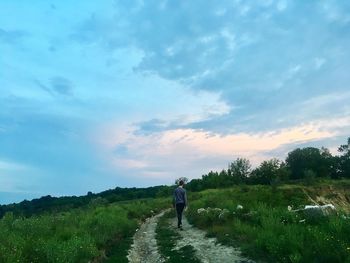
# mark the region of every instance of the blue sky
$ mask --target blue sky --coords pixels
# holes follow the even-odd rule
[[[233,0],[229,1],[130,1],[27,1],[1,0],[0,8],[0,203],[7,203],[49,194],[56,196],[85,194],[88,190],[96,192],[117,186],[145,186],[173,183],[175,178],[181,176],[197,178],[212,169],[221,169],[238,156],[248,157],[255,166],[262,160],[274,157],[283,159],[290,150],[302,146],[326,146],[334,153],[350,134],[350,4],[346,1]]]

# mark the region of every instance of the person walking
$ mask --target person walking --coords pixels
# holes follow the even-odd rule
[[[177,225],[180,230],[183,230],[182,225],[182,214],[184,210],[187,206],[188,205],[187,200],[187,196],[186,191],[184,188],[185,183],[184,182],[183,180],[180,180],[178,184],[180,185],[174,190],[173,201],[173,205],[176,210],[177,215],[178,223]]]

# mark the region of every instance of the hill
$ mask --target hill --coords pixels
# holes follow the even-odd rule
[[[275,185],[238,185],[222,189],[211,189],[195,192],[188,191],[190,207],[185,216],[191,224],[191,233],[198,233],[197,228],[204,230],[208,237],[215,237],[223,245],[236,248],[243,252],[243,256],[257,261],[276,262],[348,262],[350,258],[350,190],[350,180],[320,180],[313,183],[299,181],[299,183]],[[171,189],[171,187],[151,188],[149,195],[165,195],[165,191],[170,191],[168,197],[145,198],[126,201],[106,201],[113,190],[93,198],[91,193],[83,198],[91,198],[89,202],[77,208],[67,207],[63,210],[55,209],[25,217],[20,213],[7,212],[0,221],[0,262],[127,262],[127,254],[132,242],[132,237],[142,222],[154,222],[145,219],[171,206]],[[200,246],[189,243],[179,253],[174,250],[178,241],[189,236],[177,233],[169,220],[175,217],[173,210],[160,218],[160,223],[157,227],[156,243],[162,257],[170,263],[184,257],[186,262],[201,262],[195,255],[200,255]],[[317,210],[304,210],[305,205],[314,205],[333,204],[336,208],[325,215]],[[136,198],[136,192],[131,197]]]
[[[310,185],[301,182],[297,184],[286,184],[278,186],[266,186],[260,185],[248,186],[244,185],[225,189],[214,189],[192,194],[191,208],[188,215],[189,221],[196,226],[207,231],[208,235],[217,237],[220,242],[233,246],[239,246],[244,253],[254,259],[270,262],[350,262],[350,256],[350,180],[343,180],[337,181],[323,180]],[[326,205],[333,204],[336,210],[305,209],[305,205]]]

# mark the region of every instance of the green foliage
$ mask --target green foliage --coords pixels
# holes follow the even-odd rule
[[[305,184],[310,186],[311,185],[315,184],[316,180],[316,175],[314,171],[312,170],[305,170],[304,173]]]
[[[207,189],[220,188],[225,188],[240,184],[254,184],[271,185],[274,191],[278,185],[287,182],[294,182],[302,179],[308,186],[322,178],[330,178],[335,179],[350,178],[350,137],[348,143],[339,147],[340,156],[332,156],[329,150],[323,147],[320,149],[312,147],[303,148],[303,149],[298,148],[290,152],[287,157],[285,162],[275,159],[264,161],[258,167],[251,171],[251,166],[248,159],[240,158],[229,164],[228,170],[222,170],[221,172],[211,171],[207,174],[202,175],[202,179],[193,179],[187,184],[187,188],[191,191],[199,191]]]
[[[340,177],[350,178],[350,138],[349,136],[347,143],[348,144],[341,145],[338,150],[341,155],[337,158],[338,162],[337,164],[337,168],[338,168],[336,172],[339,178]]]
[[[188,180],[188,178],[186,177],[180,177],[175,180],[175,185],[179,185],[179,182],[182,181],[186,184],[187,184]]]
[[[103,205],[95,204],[83,209],[73,209],[68,212],[45,214],[27,218],[16,216],[12,213],[6,213],[4,217],[0,220],[0,262],[87,262],[95,258],[102,256],[102,251],[106,249],[107,255],[112,256],[116,254],[112,250],[118,250],[118,257],[126,258],[127,247],[121,245],[125,240],[129,240],[137,227],[138,222],[141,217],[147,217],[152,214],[152,210],[156,211],[167,206],[170,202],[164,198],[160,200],[146,200],[121,204]]]
[[[275,184],[279,181],[286,180],[287,174],[284,169],[285,167],[283,163],[277,159],[270,159],[272,160],[264,161],[262,162],[259,167],[253,170],[249,179],[250,184],[251,183],[260,184],[264,184],[268,185]]]
[[[291,179],[299,179],[303,178],[304,171],[309,170],[314,171],[317,177],[324,177],[329,175],[331,171],[330,159],[331,159],[329,152],[324,150],[323,151],[317,148],[312,147],[308,147],[302,149],[298,148],[289,153],[286,159],[286,162],[291,171]]]
[[[234,162],[230,163],[228,171],[228,174],[233,177],[233,180],[237,183],[243,183],[248,177],[250,173],[251,167],[250,161],[248,159],[242,158],[237,158]]]
[[[92,192],[88,192],[85,196],[58,197],[44,196],[38,199],[34,199],[30,201],[25,200],[17,204],[4,205],[0,205],[0,218],[7,212],[13,212],[15,215],[28,217],[34,215],[38,215],[43,213],[54,212],[54,213],[68,211],[74,208],[81,208],[89,206],[97,206],[115,202],[146,198],[152,198],[169,196],[173,190],[173,186],[153,186],[155,187],[141,188],[124,188],[116,187],[115,189],[107,190],[97,194],[93,194]]]
[[[275,191],[269,186],[249,186],[241,187],[237,186],[230,189],[204,191],[200,193],[193,193],[191,197],[191,204],[188,215],[189,221],[196,226],[206,230],[210,236],[216,236],[220,242],[231,245],[240,247],[244,253],[256,259],[272,262],[350,262],[350,220],[335,214],[325,216],[315,211],[308,213],[288,211],[287,206],[291,205],[295,208],[301,207],[310,201],[302,186],[280,186]],[[229,211],[226,216],[220,217],[219,210],[214,208],[226,209]],[[205,212],[200,208],[205,208]]]

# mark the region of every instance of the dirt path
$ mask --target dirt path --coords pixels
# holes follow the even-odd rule
[[[183,220],[183,226],[184,230],[179,232],[182,238],[182,239],[178,241],[175,249],[179,249],[182,247],[189,245],[193,247],[196,252],[196,256],[201,262],[206,263],[211,263],[218,262],[222,263],[243,262],[253,262],[241,256],[241,254],[239,250],[232,247],[225,246],[217,243],[217,240],[214,238],[207,238],[205,232],[190,225],[185,217]],[[171,219],[171,225],[175,228],[177,223],[175,219]]]
[[[146,219],[146,221],[141,225],[139,230],[135,234],[133,238],[133,244],[132,244],[127,257],[130,263],[138,263],[142,262],[147,263],[153,263],[164,262],[164,261],[158,251],[157,246],[156,238],[156,234],[155,230],[157,225],[158,219],[166,212],[164,211],[152,217]]]
[[[215,238],[207,238],[205,232],[190,225],[185,217],[183,220],[183,226],[184,230],[182,231],[176,230],[181,234],[181,239],[176,242],[175,250],[178,250],[186,246],[192,246],[195,251],[195,255],[202,263],[216,263],[249,262],[253,262],[241,256],[240,250],[234,248],[218,244]],[[167,210],[149,218],[141,225],[139,230],[135,234],[133,238],[133,244],[132,244],[127,257],[130,263],[161,263],[165,261],[158,251],[155,231],[159,219]],[[170,220],[170,227],[176,228],[176,218]]]

